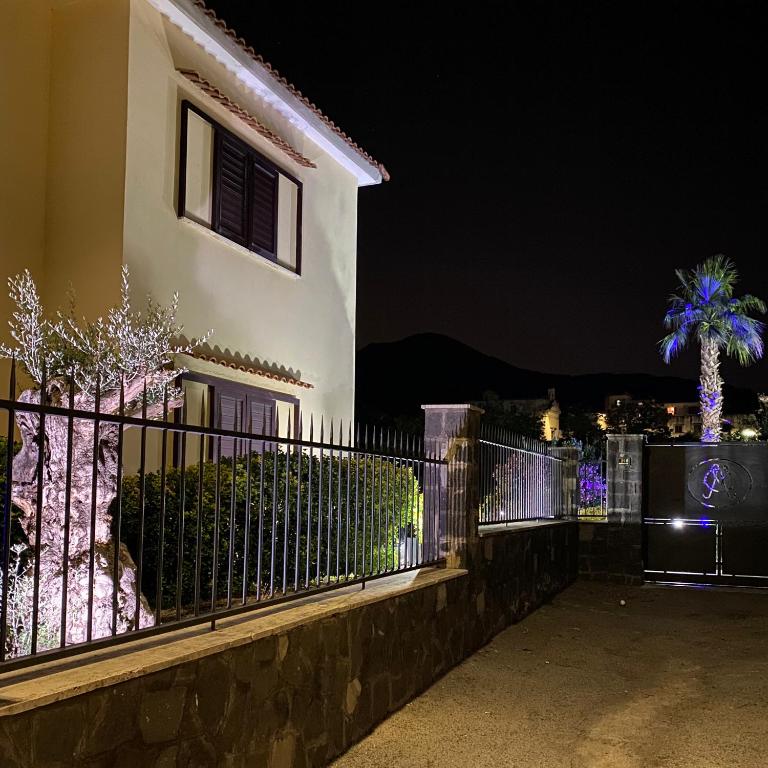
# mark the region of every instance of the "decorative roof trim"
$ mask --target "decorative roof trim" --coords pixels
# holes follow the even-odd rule
[[[235,42],[255,61],[263,67],[295,96],[299,99],[337,135],[369,163],[378,168],[384,181],[388,181],[390,177],[383,164],[378,162],[355,142],[338,126],[331,120],[297,88],[281,75],[270,63],[265,61],[262,56],[256,53],[253,47],[247,45],[246,41],[241,37],[210,9],[206,5],[205,0],[192,0],[223,32]]]
[[[298,164],[308,168],[317,168],[316,164],[305,157],[284,140],[278,136],[233,101],[212,84],[200,76],[196,71],[180,69],[176,70],[210,97],[286,154]]]
[[[148,0],[148,2],[217,61],[228,69],[250,89],[357,178],[358,186],[377,184],[389,179],[386,169],[369,155],[326,116],[296,88],[287,81],[208,8],[202,0]]]
[[[216,356],[195,351],[190,356],[203,361],[220,365],[229,369],[252,375],[257,376],[307,389],[313,389],[314,385],[310,383],[291,377],[280,372],[267,370],[262,368],[247,366],[236,360],[221,356]]]

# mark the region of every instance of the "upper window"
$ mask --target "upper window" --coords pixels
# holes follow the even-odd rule
[[[199,223],[240,245],[295,272],[300,272],[301,250],[301,209],[302,183],[277,167],[238,137],[225,129],[188,101],[182,101],[178,214]]]

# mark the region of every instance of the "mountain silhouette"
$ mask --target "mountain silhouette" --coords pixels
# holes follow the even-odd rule
[[[370,344],[356,354],[356,417],[362,421],[418,415],[422,404],[461,403],[482,400],[484,392],[493,391],[502,399],[546,398],[548,389],[554,388],[561,407],[580,404],[596,411],[603,410],[605,398],[611,394],[629,393],[637,399],[653,399],[663,402],[693,402],[698,400],[697,380],[668,376],[657,376],[641,373],[601,373],[574,375],[546,373],[519,368],[498,358],[484,354],[450,337],[432,333],[422,333],[395,342]],[[756,410],[758,403],[756,395],[752,390],[725,385],[725,413],[748,413]]]

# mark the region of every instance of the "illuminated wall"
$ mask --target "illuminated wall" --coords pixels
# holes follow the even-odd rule
[[[353,417],[354,385],[357,178],[288,121],[275,106],[259,102],[234,76],[144,0],[4,0],[0,8],[0,96],[4,108],[0,126],[0,219],[1,279],[30,268],[50,309],[64,303],[70,282],[76,291],[80,310],[90,317],[104,312],[118,297],[120,267],[129,264],[137,304],[149,293],[165,304],[176,289],[181,295],[181,320],[189,337],[214,328],[213,343],[229,354],[250,356],[265,367],[283,367],[315,387],[309,390],[251,377],[245,382],[298,396],[304,409],[336,419]],[[189,98],[226,127],[304,183],[301,276],[297,276],[176,215],[180,99]],[[203,94],[175,71],[181,65],[198,70],[318,166],[314,169],[304,168]],[[0,289],[0,333],[5,335],[10,306],[4,289]],[[219,366],[215,374],[238,378]]]
[[[7,339],[6,319],[12,311],[4,281],[28,267],[36,280],[46,303],[54,308],[65,301],[70,282],[78,293],[83,314],[96,315],[117,297],[122,250],[122,221],[127,79],[128,0],[4,0],[0,8],[0,148],[0,283],[0,334]],[[3,396],[7,363],[0,360]]]
[[[356,257],[357,180],[270,107],[258,101],[230,73],[143,0],[131,0],[124,236],[124,260],[131,268],[137,298],[150,290],[159,301],[167,301],[175,289],[181,296],[180,317],[190,337],[214,328],[211,344],[279,366],[287,367],[315,386],[312,390],[256,379],[215,366],[207,373],[230,376],[252,385],[275,389],[298,397],[304,410],[347,421],[353,415]],[[303,183],[302,271],[299,277],[191,222],[176,216],[180,101],[186,98]],[[200,91],[175,70],[180,67],[196,70],[289,142],[318,166],[314,169],[305,169]]]

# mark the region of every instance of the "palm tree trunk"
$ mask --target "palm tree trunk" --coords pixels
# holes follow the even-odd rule
[[[699,390],[702,420],[702,442],[719,442],[721,438],[722,394],[723,382],[719,373],[719,349],[716,341],[709,339],[704,339],[701,343],[701,370]]]

